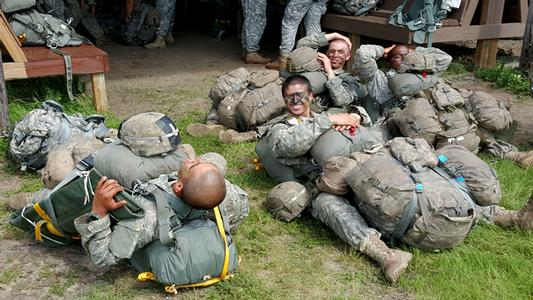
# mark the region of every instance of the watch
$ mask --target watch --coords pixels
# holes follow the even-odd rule
[[[90,222],[96,221],[101,219],[100,215],[96,214],[98,213],[90,212],[87,217],[87,218],[89,221]]]

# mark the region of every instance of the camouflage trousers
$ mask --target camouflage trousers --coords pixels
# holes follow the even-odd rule
[[[321,193],[312,201],[311,208],[311,212],[314,217],[324,223],[331,229],[347,244],[357,250],[360,250],[363,245],[363,242],[372,234],[380,235],[378,231],[369,227],[363,218],[354,206],[350,204],[347,200],[339,196],[327,193]]]
[[[176,0],[156,0],[155,3],[156,8],[160,15],[160,22],[159,26],[156,31],[156,36],[166,36],[172,33],[173,28],[174,24],[175,14]]]
[[[244,17],[242,32],[242,45],[244,49],[248,52],[255,52],[259,50],[259,43],[263,34],[266,25],[267,19],[266,13],[267,1],[265,0],[241,0]]]
[[[299,25],[303,18],[306,34],[306,36],[313,34],[320,33],[321,31],[321,27],[320,23],[321,17],[327,10],[327,0],[290,0],[286,7],[282,21],[280,53],[287,55],[293,50],[295,44],[295,40]]]
[[[103,38],[104,34],[103,30],[100,26],[94,15],[90,13],[87,9],[82,9],[79,4],[78,0],[64,0],[65,6],[65,20],[71,18],[71,22],[70,25],[75,28],[80,25],[89,33],[93,39],[98,40]]]

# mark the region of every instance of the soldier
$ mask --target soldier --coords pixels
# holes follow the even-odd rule
[[[105,41],[104,31],[103,30],[96,19],[94,14],[96,6],[96,2],[94,0],[90,0],[86,2],[82,1],[81,6],[79,0],[64,0],[65,8],[65,20],[71,20],[70,25],[74,28],[78,27],[78,25],[82,26],[91,36],[95,41],[97,45],[104,43]]]
[[[165,48],[167,44],[173,44],[175,40],[172,33],[174,24],[175,14],[175,10],[176,0],[155,0],[156,8],[160,15],[160,21],[159,26],[156,31],[156,39],[151,43],[144,45],[145,48],[150,49],[156,49]]]
[[[266,14],[267,0],[258,0],[254,1],[248,0],[241,0],[244,17],[242,32],[242,42],[243,50],[245,51],[244,58],[245,63],[250,64],[265,64],[270,62],[271,60],[262,56],[258,53],[259,49],[259,43],[263,34],[266,24]]]
[[[125,202],[117,202],[113,199],[114,195],[123,190],[117,181],[103,177],[97,184],[91,212],[75,219],[75,225],[82,238],[82,244],[95,264],[101,266],[115,264],[122,259],[131,258],[144,247],[161,238],[158,232],[158,210],[155,203],[142,197],[135,198],[138,205],[144,210],[143,218],[120,220],[116,225],[112,226],[108,212],[118,209],[125,205]],[[176,178],[172,176],[161,176],[152,182],[157,186],[158,193],[153,193],[154,197],[167,197],[170,206],[175,212],[178,219],[177,224],[185,224],[192,219],[210,217],[206,210],[221,204],[222,215],[234,221],[232,225],[236,227],[248,212],[236,207],[242,207],[243,201],[248,201],[242,195],[241,189],[226,182],[217,166],[200,158],[184,160]],[[142,264],[141,261],[133,264]]]
[[[293,50],[297,31],[300,24],[303,18],[306,32],[306,36],[322,32],[320,24],[321,16],[327,11],[327,0],[290,0],[286,7],[282,21],[281,41],[279,57],[275,61],[266,65],[267,69],[272,69],[281,70],[285,68],[287,60],[288,54]]]
[[[344,68],[346,63],[351,57],[351,42],[348,38],[338,33],[318,33],[304,37],[297,42],[297,49],[307,47],[317,50],[321,47],[328,46],[327,52],[325,54],[318,52],[316,57],[322,66],[322,70],[316,71],[325,75],[323,84],[326,91],[323,95],[315,95],[315,98],[321,98],[321,102],[326,106],[330,105],[338,107],[345,107],[351,104],[359,98],[358,91],[360,94],[360,85],[357,80],[352,74],[345,71]],[[322,81],[316,83],[322,85]],[[304,74],[307,78],[310,75]]]

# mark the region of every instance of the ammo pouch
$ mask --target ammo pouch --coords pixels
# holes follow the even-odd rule
[[[348,173],[346,180],[355,194],[354,198],[356,205],[365,218],[388,239],[427,249],[451,248],[462,242],[470,230],[474,222],[475,215],[474,204],[464,183],[464,178],[459,174],[449,174],[443,166],[447,158],[439,155],[439,166],[431,167],[435,164],[418,163],[430,160],[418,159],[412,159],[409,164],[400,161],[394,157],[388,149],[384,148],[374,154],[367,160],[359,164]],[[426,147],[417,149],[418,145],[414,143],[414,149],[409,151],[414,154],[421,154]]]
[[[9,217],[9,223],[19,228],[29,232],[34,232],[36,241],[42,241],[45,246],[56,246],[67,245],[79,241],[80,237],[74,225],[74,220],[78,217],[91,211],[92,207],[92,201],[96,186],[102,175],[98,170],[92,168],[91,155],[80,162],[74,171],[73,171],[58,185],[54,188],[48,197],[33,204],[27,206],[12,213]],[[127,192],[120,192],[115,197],[116,201],[126,200],[127,204],[123,208],[110,212],[110,216],[116,220],[142,217],[145,213],[140,207],[136,205],[131,195]]]

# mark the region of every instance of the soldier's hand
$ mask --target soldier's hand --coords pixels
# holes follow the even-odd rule
[[[97,214],[101,217],[105,217],[109,211],[113,211],[117,209],[122,208],[126,203],[126,201],[122,201],[116,202],[113,198],[116,194],[123,191],[123,187],[119,185],[116,180],[107,179],[104,175],[99,181],[97,185],[95,190],[95,194],[93,200],[93,205],[92,212]]]
[[[319,52],[317,55],[317,58],[322,65],[324,70],[328,76],[328,80],[334,79],[335,75],[332,68],[330,59],[324,54]]]
[[[384,48],[384,57],[386,58],[389,52],[395,47],[396,47],[396,44],[394,44],[386,48]]]
[[[350,50],[352,49],[352,43],[349,38],[343,35],[336,32],[332,33],[330,33],[325,35],[328,42],[338,39],[344,40],[348,45]]]
[[[336,114],[328,116],[329,119],[332,124],[332,127],[335,128],[339,126],[346,126],[346,128],[351,127],[359,127],[360,125],[361,118],[358,114],[350,113],[352,114],[346,113],[338,113],[340,114]]]

